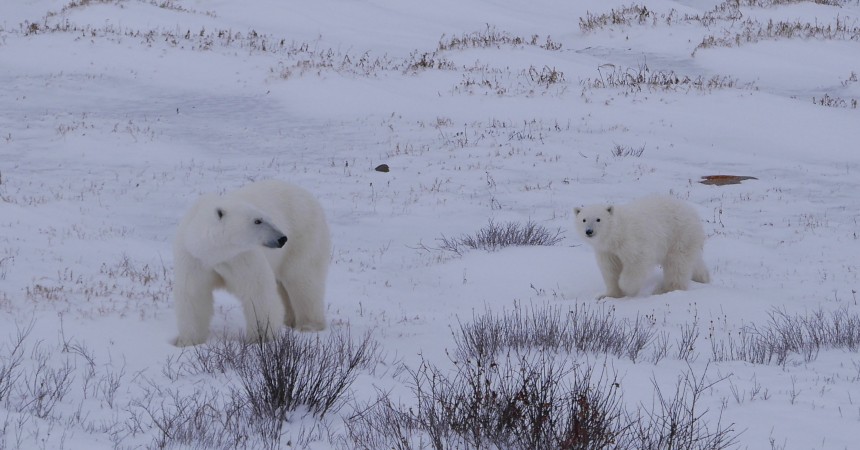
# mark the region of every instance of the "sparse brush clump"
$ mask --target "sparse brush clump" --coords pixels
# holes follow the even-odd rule
[[[175,379],[185,375],[236,373],[238,381],[217,392],[203,388],[190,395],[159,387],[149,388],[144,398],[133,402],[132,412],[139,421],[157,430],[152,444],[158,448],[188,446],[196,448],[279,448],[289,421],[308,413],[320,421],[330,414],[338,412],[350,396],[351,385],[362,370],[372,368],[380,359],[377,342],[368,334],[354,341],[347,331],[335,330],[326,337],[308,335],[290,331],[283,332],[270,342],[247,343],[235,341],[228,337],[211,345],[201,345],[183,354],[177,371],[168,377]],[[297,441],[302,442],[315,438],[303,430]]]
[[[739,23],[739,29],[733,27],[725,28],[722,35],[708,35],[703,38],[701,43],[694,49],[693,56],[700,49],[704,49],[712,47],[734,47],[766,40],[785,39],[849,40],[855,41],[860,40],[860,28],[855,21],[837,17],[834,23],[814,23],[798,21],[780,21],[768,20],[767,24],[754,19],[747,19]]]
[[[184,12],[196,13],[200,12],[193,9],[189,9],[180,5],[174,0],[148,0],[148,2],[145,0],[140,3],[147,3],[152,6],[156,6],[163,9]],[[73,0],[61,8],[60,13],[65,13],[76,8],[83,8],[98,4],[106,4],[113,3],[115,0]],[[214,13],[210,12],[206,12],[203,14],[215,17]],[[56,13],[49,13],[49,16],[58,14]]]
[[[529,96],[550,94],[564,92],[567,83],[563,72],[554,67],[544,66],[540,68],[533,66],[513,74],[508,67],[504,69],[476,63],[474,66],[464,67],[462,80],[452,89],[451,93],[466,93],[471,94],[482,93],[487,94],[491,93],[500,96],[511,96],[524,95]]]
[[[476,62],[472,65],[463,67],[463,80],[453,88],[452,93],[492,93],[499,96],[524,95],[532,95],[548,93],[551,88],[556,87],[560,90],[566,81],[563,72],[553,67],[545,66],[541,68],[531,65],[517,73],[512,73],[510,68],[493,67]],[[549,35],[543,40],[538,34],[527,37],[513,35],[507,32],[497,30],[494,26],[487,25],[486,29],[481,31],[452,36],[443,35],[439,43],[437,51],[431,55],[433,59],[438,59],[440,53],[475,48],[525,47],[530,46],[550,51],[556,51],[562,49],[562,44],[555,42]]]
[[[518,304],[513,308],[500,314],[488,311],[473,318],[472,323],[460,324],[460,332],[455,335],[458,360],[471,360],[490,361],[505,351],[527,352],[531,350],[571,353],[582,352],[607,354],[637,362],[642,351],[654,338],[654,329],[646,320],[617,318],[612,308],[590,307],[586,304],[578,304],[571,308],[564,308],[551,306],[524,308]]]
[[[567,366],[546,355],[521,356],[486,365],[471,363],[459,366],[453,376],[425,364],[411,375],[417,406],[394,405],[385,395],[346,420],[348,440],[342,448],[357,449],[460,449],[475,448],[517,450],[545,449],[602,450],[720,450],[736,447],[738,434],[731,424],[723,424],[719,415],[714,423],[708,422],[709,410],[700,407],[700,397],[716,383],[705,383],[703,375],[697,378],[690,370],[676,381],[673,395],[666,395],[656,381],[652,379],[655,399],[651,407],[640,405],[628,410],[623,403],[621,384],[614,375],[595,372],[587,365]]]
[[[517,356],[492,362],[466,361],[458,364],[455,373],[449,374],[425,362],[418,370],[410,372],[410,383],[418,406],[406,408],[395,405],[385,396],[347,420],[350,448],[373,449],[383,448],[414,449],[429,448],[442,450],[464,448],[515,449],[559,448],[594,449],[609,448],[623,428],[619,385],[613,377],[605,374],[594,374],[588,366],[572,366],[547,354]]]
[[[623,25],[628,26],[637,23],[641,25],[648,23],[652,20],[656,20],[656,14],[643,5],[634,5],[624,6],[617,9],[611,9],[609,13],[594,14],[587,10],[585,18],[580,17],[580,29],[584,32],[591,32],[597,29],[601,29],[611,25]]]
[[[12,252],[8,249],[6,249],[5,254],[0,254],[0,280],[5,280],[7,276],[9,268],[13,267],[15,258],[10,253]]]
[[[748,84],[741,85],[737,79],[727,76],[714,75],[710,77],[681,75],[673,71],[651,70],[647,64],[643,64],[636,68],[625,68],[616,66],[612,64],[607,64],[598,68],[599,77],[595,78],[588,78],[582,81],[583,87],[589,89],[602,89],[606,88],[623,89],[630,93],[635,93],[643,91],[688,91],[708,92],[718,89],[726,89],[740,87],[752,87]]]
[[[237,369],[248,405],[256,415],[275,417],[286,420],[290,413],[301,407],[320,418],[331,412],[337,411],[342,404],[344,395],[357,376],[359,369],[368,367],[376,361],[378,344],[367,335],[356,344],[347,335],[335,333],[323,338],[288,332],[270,342],[255,344],[250,353],[250,361],[242,360]]]
[[[511,246],[550,246],[555,245],[563,239],[563,232],[560,228],[551,230],[530,220],[524,224],[517,222],[509,222],[497,223],[491,219],[486,226],[477,231],[474,235],[465,234],[458,237],[449,238],[443,235],[439,240],[439,249],[452,252],[461,255],[468,249],[481,249],[489,251],[494,251]]]
[[[644,153],[645,149],[645,145],[638,147],[626,146],[617,144],[612,148],[611,155],[617,157],[641,157]]]
[[[291,412],[303,407],[317,417],[322,417],[338,408],[342,403],[343,397],[360,370],[371,366],[379,360],[378,343],[368,334],[355,343],[347,332],[334,332],[325,337],[303,334],[287,330],[269,342],[245,343],[225,339],[223,343],[194,347],[187,361],[189,372],[217,374],[234,370],[239,376],[242,387],[241,393],[255,414],[262,416],[276,416],[286,419]]]
[[[757,364],[772,364],[784,365],[791,361],[793,355],[799,356],[803,362],[814,361],[821,350],[836,349],[843,349],[855,352],[860,351],[860,315],[849,312],[846,306],[828,313],[820,309],[806,314],[790,314],[782,310],[771,311],[769,322],[762,326],[753,324],[742,328],[736,337],[718,341],[711,338],[713,361],[739,360]]]
[[[24,342],[29,334],[32,330],[32,324],[29,328],[19,329],[16,338],[11,339],[0,347],[0,405],[6,405],[12,394],[14,394],[19,381],[24,374],[23,369],[21,366],[24,359],[24,354],[26,350],[24,347]]]
[[[565,82],[564,73],[553,67],[545,66],[541,69],[538,69],[533,66],[531,66],[528,71],[529,79],[535,84],[540,86],[549,87],[554,84]]]
[[[47,14],[42,20],[26,21],[20,25],[20,34],[25,35],[52,33],[72,33],[114,41],[137,39],[145,46],[162,45],[189,51],[205,51],[242,50],[251,53],[263,53],[277,56],[280,60],[270,70],[272,74],[284,79],[311,74],[321,75],[328,71],[346,74],[371,77],[387,72],[416,73],[425,70],[453,70],[459,67],[443,55],[444,52],[476,48],[497,48],[503,46],[523,47],[530,46],[550,51],[561,50],[562,44],[548,36],[532,35],[527,37],[517,36],[489,25],[483,30],[450,37],[443,35],[434,51],[415,50],[405,57],[373,54],[370,50],[356,53],[338,48],[325,47],[319,42],[297,42],[251,29],[244,32],[230,29],[156,29],[144,30],[107,24],[103,26],[80,25],[68,19],[56,21],[56,17],[65,14],[69,9],[89,6],[90,0],[71,3],[60,11]],[[536,69],[532,67],[518,77],[531,80],[534,85],[546,87],[563,82],[563,73],[555,68]],[[170,1],[157,3],[149,1],[154,5],[167,9],[191,12]],[[64,134],[72,129],[60,128],[57,133]],[[103,4],[107,0],[97,0]]]
[[[860,27],[851,18],[837,17],[834,24],[813,23],[798,21],[778,21],[770,20],[765,23],[753,18],[745,18],[741,8],[765,8],[788,4],[803,3],[810,0],[726,0],[703,14],[681,14],[673,8],[667,12],[656,12],[643,5],[633,4],[616,8],[604,13],[587,12],[579,21],[581,32],[588,33],[611,27],[626,27],[652,25],[695,24],[712,29],[717,23],[725,23],[725,26],[718,27],[723,33],[705,35],[692,52],[693,57],[698,50],[714,47],[733,47],[765,40],[785,39],[860,40]],[[857,0],[813,0],[817,4],[841,7]]]
[[[425,52],[413,51],[401,66],[404,66],[404,72],[413,73],[422,70],[430,69],[443,70],[452,70],[456,68],[455,64],[449,60],[441,56],[436,52]]]
[[[667,12],[659,12],[649,9],[644,5],[633,4],[612,9],[608,12],[602,13],[594,13],[587,11],[585,17],[580,17],[579,22],[581,31],[587,33],[610,27],[628,27],[636,25],[642,26],[649,25],[655,26],[663,24],[667,26],[680,23],[685,24],[693,23],[709,27],[720,21],[736,22],[742,19],[744,15],[741,11],[740,7],[751,7],[764,8],[787,4],[806,3],[810,0],[727,0],[718,4],[712,9],[701,15],[697,14],[680,14],[676,9],[671,9]],[[814,0],[813,3],[832,6],[842,6],[857,0]]]
[[[855,0],[730,0],[724,3],[740,6],[755,7],[768,7],[780,5],[803,3],[809,2],[822,5],[840,6]]]
[[[456,349],[452,353],[453,370],[444,370],[424,360],[417,370],[408,369],[407,381],[414,397],[405,404],[395,403],[388,394],[381,393],[375,402],[359,408],[346,422],[348,439],[343,448],[444,449],[484,448],[489,449],[638,449],[719,450],[733,447],[737,434],[731,425],[708,422],[708,410],[701,410],[699,398],[716,383],[705,383],[705,372],[697,377],[691,370],[676,381],[674,395],[666,395],[654,378],[654,400],[651,406],[623,404],[622,381],[607,369],[596,371],[594,362],[576,362],[559,341],[571,343],[574,339],[565,338],[586,329],[575,339],[589,351],[603,351],[588,343],[595,340],[597,347],[611,347],[612,333],[625,334],[625,330],[608,326],[602,312],[589,317],[586,309],[569,317],[552,308],[531,311],[531,315],[518,313],[518,306],[512,314],[495,316],[488,313],[461,327],[455,334]]]
[[[651,408],[638,407],[635,413],[627,416],[627,427],[616,442],[613,449],[661,450],[667,449],[690,450],[717,450],[737,447],[737,438],[739,433],[734,430],[734,424],[724,425],[721,410],[714,421],[709,421],[708,410],[701,411],[700,399],[709,389],[725,379],[710,382],[706,381],[707,368],[698,377],[690,369],[676,379],[673,396],[666,395],[656,379],[652,377],[652,385],[654,389],[654,400]]]
[[[34,323],[32,322],[25,327],[17,329],[16,335],[0,346],[0,407],[31,415],[41,419],[54,420],[57,416],[56,408],[70,392],[75,378],[75,366],[71,357],[60,358],[59,362],[55,361],[55,351],[40,341],[27,345]],[[0,445],[4,442],[0,433]]]
[[[830,96],[829,94],[825,94],[821,97],[813,97],[813,103],[822,106],[837,108],[843,108],[858,109],[858,99],[847,99],[847,100],[843,98]]]
[[[499,48],[503,46],[519,47],[524,46],[534,46],[542,48],[546,50],[560,50],[563,44],[553,41],[549,35],[543,41],[540,36],[536,34],[527,37],[517,36],[507,32],[497,30],[495,27],[488,24],[484,30],[452,36],[443,35],[440,39],[438,47],[438,51],[459,50],[471,48]]]

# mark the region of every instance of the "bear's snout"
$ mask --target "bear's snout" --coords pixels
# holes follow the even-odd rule
[[[590,237],[593,236],[594,233],[593,229],[589,229],[591,228],[585,230],[585,232],[586,236]]]
[[[275,238],[267,241],[262,245],[268,248],[283,248],[287,241],[287,237],[284,235],[279,236],[281,237]]]

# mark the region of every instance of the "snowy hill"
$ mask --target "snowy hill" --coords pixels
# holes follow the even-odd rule
[[[560,386],[591,378],[594,391],[613,395],[628,416],[661,412],[658,394],[684,401],[695,395],[701,444],[708,433],[726,432],[726,448],[847,449],[856,447],[860,416],[860,264],[860,106],[860,1],[646,1],[365,1],[29,0],[0,3],[0,449],[75,448],[348,448],[392,446],[385,431],[370,429],[372,412],[421,410],[415,387],[477,368],[461,354],[463,331],[506,315],[539,318],[533,334],[556,325],[565,331],[541,345],[500,343],[497,362],[542,356],[558,363]],[[243,321],[237,300],[219,293],[211,341],[195,350],[174,348],[172,238],[181,216],[202,192],[222,192],[268,177],[291,181],[315,193],[327,211],[334,244],[327,296],[329,331],[296,338],[312,346],[366,342],[368,352],[333,409],[322,414],[307,403],[284,411],[264,427],[238,398],[248,378],[226,355],[242,354]],[[597,202],[624,202],[649,193],[667,193],[692,203],[704,220],[712,283],[669,294],[596,301],[604,286],[591,251],[574,233],[572,207]],[[564,238],[555,245],[452,251],[444,241],[474,235],[491,223],[536,224]],[[640,353],[631,341],[613,347],[597,335],[559,345],[590,321],[606,317],[605,331],[642,333]],[[435,448],[425,429],[412,422],[401,448]],[[701,185],[700,177],[721,174],[756,177],[735,185]],[[477,445],[448,429],[453,448]]]

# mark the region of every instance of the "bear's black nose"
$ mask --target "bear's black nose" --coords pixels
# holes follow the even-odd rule
[[[282,248],[286,243],[287,242],[287,238],[286,236],[282,236],[277,240],[278,248]]]
[[[593,235],[593,230],[591,229],[586,229],[585,232],[586,236],[590,236],[589,237]]]

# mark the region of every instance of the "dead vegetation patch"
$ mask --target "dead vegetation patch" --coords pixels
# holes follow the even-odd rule
[[[727,175],[705,175],[707,176],[702,176],[702,178],[699,182],[706,185],[713,185],[720,186],[734,184],[739,184],[743,181],[748,180],[757,180],[756,177],[749,176]]]

